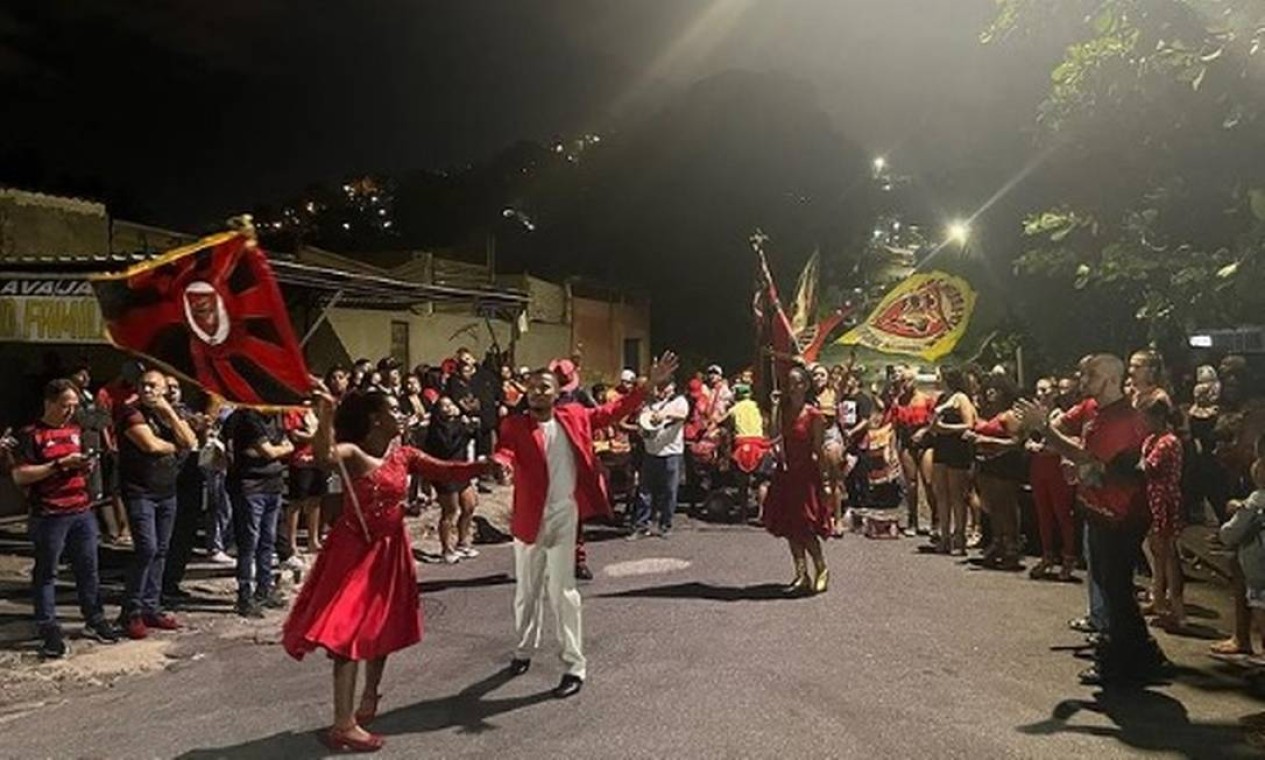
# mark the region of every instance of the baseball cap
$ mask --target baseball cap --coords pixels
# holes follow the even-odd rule
[[[636,373],[630,369],[623,369],[619,376],[620,381],[630,383],[636,381]]]

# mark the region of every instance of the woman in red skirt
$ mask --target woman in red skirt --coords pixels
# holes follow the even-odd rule
[[[830,536],[832,528],[832,513],[824,496],[822,475],[824,423],[821,411],[806,402],[809,386],[808,375],[801,367],[790,369],[785,395],[780,401],[781,424],[780,463],[775,471],[764,508],[764,523],[771,535],[787,539],[795,566],[795,578],[786,590],[790,593],[825,592],[828,585],[828,572],[822,551],[821,539]],[[807,571],[807,555],[812,557],[816,576],[810,582]]]
[[[1145,476],[1146,496],[1151,515],[1151,523],[1147,539],[1153,558],[1152,601],[1144,607],[1144,613],[1158,615],[1161,627],[1179,629],[1185,625],[1184,580],[1176,543],[1183,529],[1181,481],[1183,452],[1181,443],[1172,430],[1173,409],[1166,397],[1153,397],[1140,408],[1149,433],[1143,444],[1141,466]]]
[[[422,625],[415,567],[408,533],[404,523],[404,506],[410,474],[435,482],[465,481],[482,475],[489,466],[484,463],[445,463],[399,443],[403,420],[396,399],[382,391],[354,392],[342,398],[335,417],[333,399],[322,390],[317,392],[318,425],[313,444],[316,456],[326,467],[339,467],[351,483],[345,485],[345,503],[283,628],[283,646],[296,660],[320,647],[334,660],[334,724],[324,736],[324,742],[334,750],[375,751],[383,746],[382,738],[363,729],[375,717],[380,696],[378,689],[388,654],[421,641]],[[360,661],[366,662],[365,685],[358,711],[352,712]]]

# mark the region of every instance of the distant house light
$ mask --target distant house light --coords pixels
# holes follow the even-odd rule
[[[1213,348],[1213,339],[1212,335],[1200,334],[1191,335],[1188,340],[1189,346],[1193,348]]]

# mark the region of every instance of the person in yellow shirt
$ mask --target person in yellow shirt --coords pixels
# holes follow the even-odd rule
[[[728,415],[733,421],[735,438],[762,438],[764,434],[764,425],[763,414],[758,405],[752,397],[751,387],[744,385],[736,385],[734,390],[737,401],[729,410]]]
[[[725,421],[732,423],[734,434],[734,448],[733,457],[740,471],[746,475],[740,498],[740,510],[742,521],[746,521],[749,487],[755,485],[756,507],[761,510],[772,470],[769,442],[765,435],[765,424],[762,410],[752,396],[751,386],[744,384],[738,384],[733,388],[736,401],[726,414]]]

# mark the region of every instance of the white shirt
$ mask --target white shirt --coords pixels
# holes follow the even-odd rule
[[[678,419],[652,433],[643,431],[645,450],[648,455],[659,457],[684,454],[684,442],[683,437],[684,419],[688,416],[689,406],[684,396],[677,396],[669,400],[657,401],[648,406],[651,411],[664,416],[672,416]]]
[[[539,423],[544,439],[548,478],[548,486],[545,503],[546,508],[564,503],[574,502],[576,485],[576,470],[574,454],[569,440],[555,417],[547,421]]]

